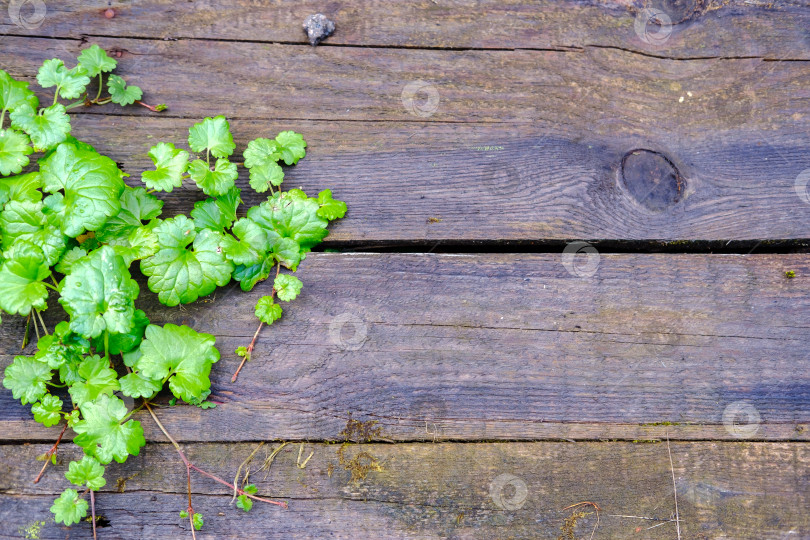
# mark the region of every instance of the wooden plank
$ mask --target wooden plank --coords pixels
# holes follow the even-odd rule
[[[182,323],[216,336],[223,358],[213,369],[213,400],[223,403],[211,411],[181,406],[165,412],[165,424],[183,441],[234,441],[264,439],[337,440],[349,413],[362,420],[378,420],[387,440],[589,439],[644,439],[662,437],[668,428],[673,439],[725,439],[810,440],[810,381],[808,371],[810,304],[805,287],[810,265],[805,255],[658,255],[604,254],[576,260],[570,274],[559,254],[499,254],[469,255],[317,253],[309,255],[298,271],[305,291],[260,338],[252,363],[246,366],[235,385],[229,381],[240,360],[232,351],[249,342],[256,328],[253,305],[271,286],[265,282],[246,295],[233,285],[182,309],[161,307],[147,291],[138,303],[157,324]],[[36,426],[28,410],[0,391],[0,440],[49,439],[54,431]],[[6,316],[0,330],[1,368],[10,361],[22,335],[22,319]],[[161,435],[150,426],[147,437],[160,440]],[[750,427],[735,432],[734,421]],[[797,278],[784,277],[792,269]]]
[[[517,240],[523,241],[580,238],[620,240],[770,240],[810,238],[810,214],[795,185],[810,164],[805,151],[810,143],[810,117],[804,113],[810,74],[803,63],[750,60],[670,61],[603,49],[587,53],[475,51],[460,52],[329,48],[312,50],[289,46],[270,47],[254,44],[102,40],[103,45],[126,49],[121,71],[146,89],[150,100],[168,101],[175,118],[144,116],[134,108],[124,109],[126,117],[87,115],[74,119],[76,134],[114,156],[138,182],[137,173],[151,165],[145,153],[149,145],[163,138],[182,143],[189,125],[203,116],[221,112],[231,117],[241,152],[249,139],[282,128],[302,130],[310,142],[310,156],[290,172],[291,183],[332,189],[350,203],[350,217],[336,226],[332,240],[348,241]],[[7,67],[16,75],[32,75],[43,58],[62,54],[67,42],[8,37]],[[441,102],[435,115],[425,118],[410,113],[400,98],[406,82],[435,79]],[[169,211],[190,210],[192,194],[172,193]],[[119,114],[122,109],[104,108],[97,112]]]
[[[190,2],[144,0],[71,0],[48,5],[44,18],[32,17],[28,24],[14,25],[12,19],[3,17],[2,33],[67,37],[90,35],[228,40],[306,44],[302,23],[311,13],[324,12],[336,22],[338,31],[321,46],[338,45],[391,47],[470,48],[525,48],[546,49],[596,46],[632,49],[651,54],[676,57],[739,56],[765,56],[777,58],[808,58],[806,29],[810,21],[806,6],[799,2],[753,2],[742,0],[702,2],[582,1],[457,0],[438,2],[427,0],[385,2],[377,0],[318,2],[309,0],[266,3],[249,0],[210,0]],[[643,7],[661,10],[670,20],[663,28],[644,24]],[[111,6],[116,16],[108,19],[104,13]]]
[[[267,476],[258,470],[266,454],[278,443],[265,445],[253,463],[250,477],[262,494],[290,502],[288,511],[256,503],[247,517],[229,504],[231,496],[224,487],[198,475],[192,478],[194,507],[206,517],[200,538],[287,538],[291,537],[378,538],[557,538],[565,519],[573,512],[563,508],[581,501],[594,501],[601,509],[596,538],[675,538],[675,523],[667,521],[674,512],[672,475],[666,444],[601,443],[367,444],[350,446],[305,444],[304,457],[315,452],[304,469],[297,468],[298,444],[288,446],[278,454]],[[810,536],[810,519],[805,510],[810,503],[807,469],[810,464],[810,448],[805,444],[691,442],[671,444],[682,538],[784,539]],[[185,504],[185,470],[171,445],[151,445],[126,463],[107,467],[107,486],[96,496],[97,512],[105,518],[98,537],[183,537],[188,524],[177,516]],[[91,526],[86,522],[68,529],[56,526],[49,518],[48,505],[67,483],[63,475],[66,463],[51,468],[37,486],[29,482],[39,465],[32,458],[47,449],[47,445],[0,446],[0,488],[5,494],[0,512],[4,530],[10,534],[41,520],[40,538],[86,538]],[[255,447],[256,443],[219,445],[197,444],[185,446],[192,463],[232,481],[239,465]],[[352,465],[360,454],[380,468],[352,481]],[[588,538],[596,522],[592,507],[583,507],[588,514],[577,525],[575,538]],[[64,462],[78,456],[75,448],[66,448],[60,454]],[[121,494],[118,479],[126,479]],[[616,516],[653,517],[649,520]]]

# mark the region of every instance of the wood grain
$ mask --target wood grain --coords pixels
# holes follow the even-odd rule
[[[156,324],[181,323],[216,336],[223,358],[213,369],[213,399],[222,403],[211,412],[185,406],[165,412],[165,423],[178,438],[189,441],[234,441],[262,439],[337,439],[350,413],[360,420],[379,420],[387,440],[592,439],[642,439],[662,437],[668,428],[673,439],[722,439],[809,440],[810,402],[808,371],[810,308],[805,286],[810,267],[804,255],[595,255],[566,264],[560,254],[441,255],[421,254],[311,254],[299,269],[304,294],[286,308],[284,318],[263,333],[253,358],[234,385],[229,382],[239,360],[233,349],[248,343],[256,328],[253,305],[270,287],[266,282],[246,295],[233,285],[182,309],[161,307],[145,287],[139,304]],[[53,430],[37,427],[28,411],[3,391],[0,396],[0,440],[53,439]],[[9,362],[22,335],[22,319],[7,317],[0,328],[1,366]],[[734,432],[735,419],[754,431]],[[149,425],[148,437],[160,440],[161,435]],[[785,270],[793,270],[797,277],[787,280]]]
[[[141,108],[98,108],[95,114],[77,114],[74,133],[117,159],[137,183],[139,172],[149,166],[147,147],[165,138],[181,145],[189,125],[206,115],[223,113],[231,117],[241,152],[249,139],[289,128],[303,132],[310,142],[309,157],[290,171],[288,183],[314,189],[330,187],[350,204],[349,218],[335,226],[333,241],[399,242],[594,239],[664,241],[675,240],[752,240],[807,239],[810,233],[806,185],[795,186],[810,163],[805,150],[810,144],[810,118],[806,112],[810,73],[803,62],[764,62],[756,59],[675,61],[599,49],[579,53],[524,51],[427,51],[330,48],[322,50],[280,45],[134,40],[101,40],[103,46],[125,50],[119,71],[147,90],[147,100],[168,101],[173,119],[142,115]],[[627,155],[644,148],[670,162],[682,179],[677,196],[651,202],[646,195],[663,196],[641,176],[635,185],[627,185],[621,169]],[[30,76],[44,58],[78,50],[74,42],[7,37],[9,70]],[[434,81],[441,100],[430,118],[411,114],[400,98],[405,84],[417,80]],[[171,196],[170,212],[189,211],[194,195],[183,191]]]
[[[601,509],[596,538],[674,539],[675,524],[667,521],[674,512],[673,486],[666,444],[600,443],[369,444],[342,446],[306,443],[303,456],[315,453],[304,469],[297,468],[299,444],[289,445],[280,452],[266,475],[258,470],[265,457],[279,443],[267,443],[252,463],[250,480],[258,486],[260,494],[289,502],[288,511],[256,503],[248,517],[231,505],[228,489],[197,475],[192,479],[194,508],[206,517],[200,538],[271,538],[310,537],[359,538],[556,538],[570,510],[562,509],[581,501],[594,501]],[[810,449],[806,444],[689,442],[671,444],[682,538],[778,539],[810,536],[806,471],[810,461]],[[185,501],[185,470],[172,446],[152,444],[126,463],[107,466],[107,486],[96,496],[97,511],[104,519],[99,538],[184,537],[188,524],[177,516]],[[7,495],[0,506],[3,530],[10,535],[33,522],[44,521],[39,538],[87,538],[91,526],[85,522],[68,529],[56,526],[49,518],[48,505],[67,483],[63,475],[68,460],[79,457],[72,447],[60,455],[64,463],[51,468],[37,486],[29,482],[38,464],[33,458],[47,449],[46,445],[0,446],[0,489]],[[185,446],[190,460],[202,468],[232,481],[238,467],[257,445],[253,444],[195,444]],[[361,454],[380,468],[355,481],[345,466]],[[596,522],[592,507],[577,508],[588,513],[575,528],[576,538],[588,538]],[[118,479],[126,479],[121,494]],[[617,516],[653,517],[649,520]]]
[[[658,0],[654,2],[618,0],[579,1],[457,0],[437,2],[430,0],[383,1],[375,0],[317,2],[313,1],[198,0],[186,2],[167,0],[70,0],[48,5],[47,14],[35,29],[13,24],[8,17],[0,21],[2,33],[62,37],[89,35],[206,40],[226,40],[306,44],[302,23],[308,15],[321,11],[334,20],[338,29],[321,47],[340,45],[369,47],[567,49],[597,46],[630,49],[646,54],[683,58],[717,56],[762,56],[774,58],[808,58],[807,26],[810,22],[806,2],[725,0]],[[636,32],[636,19],[643,23],[642,8],[660,9],[671,20],[662,36],[642,40],[644,25]],[[109,19],[103,13],[112,6],[116,17]],[[657,32],[657,27],[649,27],[648,32]]]

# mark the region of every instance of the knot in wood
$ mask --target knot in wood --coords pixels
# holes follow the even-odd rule
[[[683,195],[686,186],[685,182],[678,169],[673,162],[661,153],[645,149],[635,149],[625,154],[622,159],[621,166],[621,174],[622,182],[625,188],[635,200],[650,210],[657,211],[662,211],[679,201]]]

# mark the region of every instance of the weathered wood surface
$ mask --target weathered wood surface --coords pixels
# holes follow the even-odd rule
[[[172,118],[140,113],[143,109],[103,107],[74,119],[76,134],[117,159],[137,183],[139,172],[151,165],[145,151],[160,139],[184,143],[188,126],[204,116],[220,112],[230,117],[239,142],[237,159],[248,140],[286,127],[306,131],[311,155],[289,172],[289,182],[309,188],[330,187],[348,202],[353,211],[337,226],[330,240],[362,242],[601,239],[618,240],[798,240],[810,237],[807,189],[795,187],[802,171],[809,169],[810,119],[806,112],[810,73],[805,62],[765,62],[760,59],[723,59],[675,61],[602,48],[578,52],[508,51],[459,51],[305,47],[248,43],[98,39],[101,45],[124,50],[119,71],[147,91],[146,99],[169,102]],[[78,41],[3,37],[5,66],[15,75],[31,76],[44,58],[77,53]],[[440,98],[434,115],[420,116],[400,98],[407,83],[427,80]],[[170,211],[187,211],[198,194],[173,193]],[[633,157],[634,149],[651,150]]]
[[[161,307],[145,286],[140,305],[157,324],[182,323],[216,336],[224,358],[213,369],[213,399],[223,403],[210,412],[187,407],[166,411],[165,424],[178,439],[193,441],[233,441],[261,439],[336,440],[349,415],[379,421],[388,440],[590,439],[644,439],[664,436],[661,421],[679,424],[668,428],[673,439],[734,439],[737,435],[723,423],[726,410],[744,413],[749,403],[758,413],[736,419],[755,430],[747,438],[775,440],[810,440],[810,376],[808,372],[810,305],[806,287],[810,266],[805,255],[592,255],[589,260],[578,258],[570,274],[560,254],[437,255],[433,254],[310,254],[297,272],[304,284],[303,293],[261,337],[254,356],[234,385],[229,380],[239,362],[233,349],[249,342],[256,328],[253,305],[271,286],[265,282],[248,294],[233,285],[182,309]],[[0,440],[47,439],[53,432],[34,423],[29,412],[4,391],[0,395]],[[6,317],[0,331],[2,366],[9,362],[22,336],[22,319]],[[153,441],[163,438],[149,422],[144,422]],[[787,280],[785,270],[793,270],[798,277]]]
[[[249,516],[231,505],[228,489],[198,475],[192,478],[195,510],[203,512],[206,525],[197,538],[557,538],[572,503],[592,501],[602,509],[595,538],[671,539],[676,537],[675,522],[666,522],[674,511],[673,484],[666,444],[601,443],[399,444],[328,445],[305,444],[303,458],[315,452],[303,470],[297,467],[299,444],[288,445],[277,455],[266,477],[259,469],[265,457],[279,443],[268,443],[258,452],[251,465],[251,479],[262,495],[288,501],[288,511],[256,503]],[[810,448],[804,443],[671,443],[682,538],[786,539],[810,537],[809,494],[803,487],[810,462]],[[185,501],[185,469],[169,444],[149,444],[137,458],[108,467],[108,484],[96,497],[97,510],[109,526],[100,528],[100,538],[163,538],[187,536],[188,523],[177,516]],[[38,468],[35,456],[47,450],[47,445],[0,446],[0,490],[6,494],[0,513],[3,531],[10,537],[34,522],[41,521],[40,538],[87,538],[90,528],[88,522],[66,529],[47,520],[47,507],[64,486],[64,464],[52,467],[38,485],[30,483]],[[232,481],[239,465],[257,445],[251,444],[195,444],[185,446],[190,460],[204,469]],[[365,478],[352,480],[352,472],[345,467],[362,453],[361,464],[377,463],[380,470],[366,472]],[[592,506],[583,509],[591,514],[579,520],[575,537],[588,538],[596,522]],[[64,448],[63,461],[78,457],[74,448]],[[616,516],[654,517],[648,520]],[[119,479],[125,480],[121,494]]]
[[[47,14],[35,29],[10,24],[9,18],[0,23],[2,33],[59,37],[98,36],[246,41],[307,44],[301,24],[308,15],[321,11],[336,21],[337,32],[320,46],[337,45],[380,47],[499,49],[573,49],[596,46],[630,49],[648,54],[684,58],[697,57],[760,56],[774,58],[810,58],[806,30],[810,20],[806,1],[694,0],[663,0],[652,2],[637,0],[558,1],[472,0],[433,1],[425,0],[388,2],[376,0],[318,2],[311,1],[258,2],[254,0],[200,0],[179,2],[172,0],[64,0],[47,6]],[[642,40],[635,30],[636,20],[644,7],[660,10],[670,19],[667,39]],[[104,17],[109,6],[115,11],[115,18]]]

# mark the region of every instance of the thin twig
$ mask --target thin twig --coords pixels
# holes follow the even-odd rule
[[[92,518],[93,538],[95,540],[97,540],[96,521],[95,504],[94,495],[94,491],[90,489],[90,496],[91,514]]]
[[[264,479],[266,480],[269,474],[269,470],[275,458],[280,451],[289,443],[283,442],[278,448],[274,449],[270,455],[266,458],[262,466],[259,470],[266,470],[266,475],[265,473]]]
[[[241,472],[244,466],[248,464],[252,459],[256,453],[265,443],[261,442],[251,453],[240,465],[237,471],[236,475],[234,479],[234,486],[238,485]],[[231,503],[232,503],[236,500],[238,493],[237,489],[235,488]]]
[[[678,540],[682,539],[681,538],[679,522],[679,515],[677,499],[677,492],[675,476],[668,434],[668,430],[666,434],[666,439],[672,477],[674,494],[675,504],[675,517],[677,536]]]
[[[45,455],[45,462],[40,472],[33,482],[35,484],[39,482],[45,471],[50,461],[51,456],[55,454],[59,445],[68,426],[67,421],[56,441],[52,447]]]

